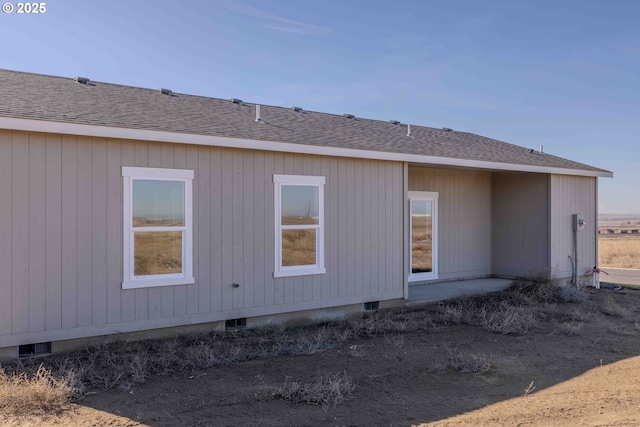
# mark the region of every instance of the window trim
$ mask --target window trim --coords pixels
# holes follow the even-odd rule
[[[438,279],[438,200],[439,192],[415,191],[408,191],[408,216],[409,238],[407,243],[409,247],[409,263],[408,270],[409,274],[408,281],[413,282]],[[412,233],[412,222],[411,207],[413,201],[430,201],[433,203],[432,220],[432,272],[412,273],[413,250],[411,231]]]
[[[192,220],[193,204],[193,194],[192,196],[194,174],[194,170],[138,167],[126,167],[122,168],[123,184],[123,276],[122,289],[135,289],[162,286],[170,286],[196,283],[193,274],[193,247],[192,243],[193,235]],[[136,180],[181,181],[185,183],[184,218],[184,227],[177,227],[183,232],[182,247],[182,273],[174,274],[162,274],[143,276],[134,276],[134,269],[135,256],[134,251],[133,202],[133,182]],[[147,227],[149,232],[158,231],[160,227]]]
[[[324,176],[291,175],[277,174],[273,174],[274,190],[274,205],[275,215],[274,220],[275,240],[274,263],[274,277],[285,277],[324,274],[326,273],[324,251],[324,236],[325,232],[324,219],[324,187],[326,180]],[[309,229],[313,228],[317,230],[316,235],[316,264],[312,265],[296,266],[282,266],[282,233],[283,227],[281,224],[281,191],[283,186],[314,186],[318,188],[318,225],[300,226],[285,226],[285,229]]]

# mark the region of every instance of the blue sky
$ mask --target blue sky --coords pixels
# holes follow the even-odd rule
[[[611,170],[616,177],[600,179],[599,206],[602,213],[640,213],[640,1],[632,0],[536,0],[532,1],[426,0],[404,1],[350,0],[265,0],[155,1],[131,0],[46,0],[46,13],[38,15],[0,13],[0,68],[72,77],[80,74],[94,80],[222,98],[236,97],[251,102],[283,106],[297,105],[309,110],[387,120],[467,131],[532,148],[544,145],[545,152]]]

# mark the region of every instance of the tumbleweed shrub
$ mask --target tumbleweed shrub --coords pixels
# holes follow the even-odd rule
[[[519,335],[526,333],[535,322],[535,307],[531,302],[513,301],[509,295],[495,294],[461,298],[444,303],[437,308],[436,320],[444,325],[453,324],[457,325],[464,324],[479,326],[488,331],[497,333]]]
[[[561,302],[561,292],[562,286],[558,285],[555,280],[551,279],[538,278],[534,280],[529,279],[521,279],[514,281],[508,289],[504,291],[503,299],[515,304],[525,304],[554,303]]]
[[[585,291],[584,288],[570,285],[560,287],[559,302],[568,303],[580,303],[585,301],[588,299],[588,295]]]
[[[493,310],[482,312],[482,325],[485,330],[497,333],[511,335],[523,335],[529,331],[536,321],[535,309],[530,306],[517,306],[506,303],[502,303],[499,307]]]
[[[295,380],[290,377],[286,378],[282,386],[276,388],[273,397],[294,403],[301,403],[313,405],[320,405],[326,410],[352,398],[356,386],[350,377],[344,371],[337,373],[319,373],[317,379],[311,382],[304,382],[299,379]]]
[[[540,278],[538,279],[523,279],[514,281],[509,288],[503,291],[490,294],[468,297],[462,297],[441,303],[436,310],[435,319],[436,323],[458,325],[462,324],[477,325],[490,332],[512,335],[522,335],[528,332],[535,324],[537,320],[546,318],[557,303],[581,302],[587,299],[585,292],[578,289],[566,291],[554,279]]]
[[[92,388],[129,390],[137,384],[143,384],[153,375],[166,375],[181,372],[235,364],[250,360],[289,355],[312,355],[334,345],[334,339],[330,331],[324,327],[295,330],[261,331],[245,330],[228,333],[217,331],[202,335],[177,337],[172,339],[103,343],[54,359],[50,362],[57,372],[74,372],[80,383]]]
[[[400,310],[398,311],[381,311],[367,314],[360,318],[354,318],[347,321],[346,326],[351,332],[353,336],[369,338],[390,333],[403,333],[415,331],[422,328],[420,320],[417,316],[412,316],[410,311]]]
[[[481,352],[465,351],[448,349],[449,354],[448,358],[447,367],[450,369],[460,373],[467,373],[479,375],[488,373],[492,367],[492,358],[491,356]]]
[[[23,371],[8,372],[4,367],[0,366],[0,414],[7,416],[17,416],[59,413],[68,408],[71,399],[75,392],[72,381],[67,378],[58,378],[52,374],[51,370],[40,365],[35,372],[30,373]]]

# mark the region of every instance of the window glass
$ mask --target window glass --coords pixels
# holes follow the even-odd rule
[[[179,231],[164,231],[160,232],[134,232],[134,246],[135,250],[134,257],[134,275],[139,276],[165,274],[178,274],[182,273],[182,244],[183,232]]]
[[[318,194],[319,190],[317,186],[282,185],[281,201],[282,205],[281,212],[281,225],[312,224],[319,224],[319,199]]]
[[[129,289],[192,284],[196,282],[193,273],[193,245],[192,212],[194,171],[185,169],[134,167],[122,166],[123,184],[123,274],[122,289]]]
[[[133,181],[133,227],[180,226],[184,226],[184,182],[178,181],[144,180],[137,179]]]
[[[300,276],[326,273],[324,262],[324,192],[325,176],[289,175],[274,174],[275,218],[275,236],[274,277]]]
[[[432,209],[433,203],[429,200],[413,200],[411,203],[411,242],[412,246],[411,253],[412,257],[411,262],[411,274],[431,272],[433,268],[433,239],[432,226],[433,222]]]
[[[316,265],[316,229],[286,229],[282,231],[282,266],[293,266]]]

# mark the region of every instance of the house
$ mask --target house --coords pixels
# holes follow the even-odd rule
[[[561,278],[581,273],[596,265],[597,178],[612,176],[612,172],[466,132],[307,111],[303,109],[256,105],[237,99],[216,99],[91,81],[83,77],[66,78],[2,70],[0,76],[0,349],[5,357],[55,351],[77,340],[123,333],[147,336],[158,332],[297,319],[324,319],[362,311],[364,307],[402,305],[411,284],[488,276],[509,277],[551,272]]]

